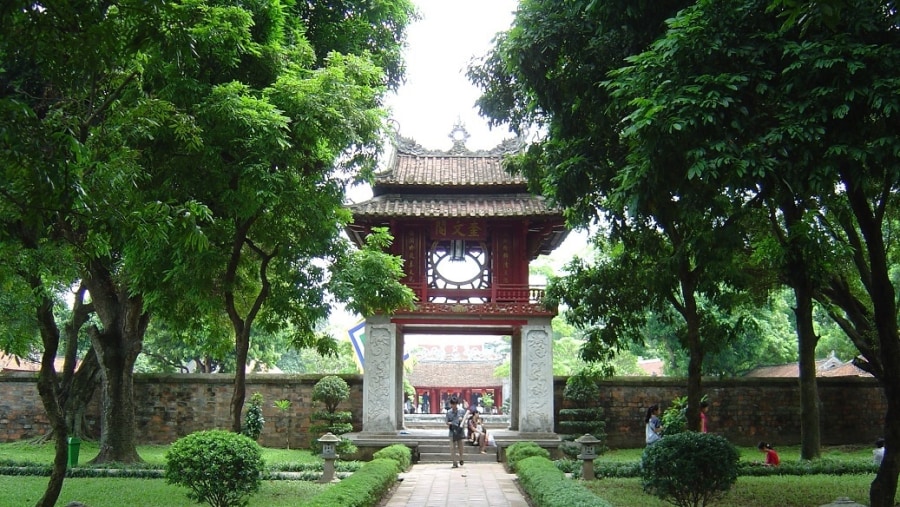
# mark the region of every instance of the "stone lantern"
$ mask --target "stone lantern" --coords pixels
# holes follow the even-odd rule
[[[586,434],[574,440],[582,446],[582,452],[576,458],[583,460],[582,477],[583,480],[591,480],[595,479],[593,465],[593,460],[596,459],[597,455],[595,446],[602,442],[590,434]]]
[[[330,432],[328,432],[317,440],[322,446],[322,453],[321,455],[324,460],[323,474],[319,482],[324,483],[333,482],[335,479],[334,475],[335,471],[334,461],[339,457],[336,453],[336,444],[342,440]]]

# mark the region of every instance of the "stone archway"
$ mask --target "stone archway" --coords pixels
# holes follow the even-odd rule
[[[549,317],[527,318],[524,324],[509,325],[512,338],[512,352],[509,430],[527,433],[545,434],[554,432],[554,413],[552,359],[552,333]],[[366,319],[366,368],[363,378],[363,399],[362,434],[395,433],[403,428],[403,332],[398,330],[398,325],[386,316],[373,316]],[[453,321],[468,328],[477,327],[482,320],[462,318]]]

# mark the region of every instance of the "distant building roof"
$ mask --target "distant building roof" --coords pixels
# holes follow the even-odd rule
[[[450,387],[459,388],[486,387],[501,385],[502,380],[493,376],[493,371],[497,366],[497,362],[471,361],[424,361],[416,363],[412,370],[408,375],[409,382],[416,388]]]
[[[816,361],[816,377],[831,377],[860,376],[867,377],[872,375],[852,364],[853,361],[841,362],[832,351],[828,358]],[[743,376],[748,377],[770,377],[793,378],[799,377],[799,363],[795,362],[780,365],[762,366],[752,369]]]
[[[28,358],[24,358],[3,352],[0,352],[0,372],[38,372],[40,369],[40,362]],[[57,371],[62,371],[64,359],[58,357],[54,363]]]
[[[646,375],[653,376],[663,376],[663,369],[664,363],[662,359],[656,358],[650,358],[646,359],[639,359],[637,364],[639,368],[643,370]]]

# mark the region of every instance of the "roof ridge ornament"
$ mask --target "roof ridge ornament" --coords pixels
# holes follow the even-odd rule
[[[453,146],[448,153],[455,155],[462,155],[472,153],[465,146],[466,142],[471,136],[467,131],[459,116],[458,116],[456,121],[448,136],[453,142]]]
[[[487,150],[471,150],[465,147],[466,141],[471,137],[462,122],[458,120],[448,136],[455,142],[451,150],[429,149],[424,147],[412,138],[401,136],[398,128],[394,129],[390,139],[396,151],[404,154],[423,157],[446,157],[450,156],[471,157],[501,157],[505,155],[523,151],[526,144],[524,137],[509,138],[504,140],[494,148]]]

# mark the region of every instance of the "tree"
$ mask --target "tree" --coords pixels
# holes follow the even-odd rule
[[[897,12],[876,2],[849,2],[840,19],[784,29],[764,2],[700,2],[673,20],[669,34],[616,79],[623,88],[622,104],[631,102],[632,112],[624,129],[632,138],[634,148],[667,132],[677,141],[690,169],[684,177],[711,182],[732,190],[741,188],[770,211],[779,248],[760,249],[760,256],[777,265],[797,295],[798,336],[801,342],[801,363],[817,341],[812,326],[811,300],[818,300],[856,345],[864,359],[860,364],[882,382],[888,403],[885,427],[886,440],[900,439],[900,425],[895,421],[900,404],[898,360],[900,356],[894,286],[890,266],[897,252],[889,238],[896,216],[895,195],[899,185],[894,154],[897,149],[897,97],[889,90],[898,84],[895,69],[900,55],[900,36],[896,35]],[[883,462],[870,491],[871,505],[893,505],[900,463],[896,457]],[[663,84],[654,77],[666,74]]]
[[[664,33],[664,20],[689,4],[685,2],[623,3],[524,1],[509,32],[499,36],[491,53],[468,73],[471,79],[485,90],[478,107],[497,124],[510,120],[513,130],[522,132],[536,122],[547,134],[521,156],[510,161],[510,167],[528,176],[532,188],[567,208],[571,223],[584,226],[602,220],[602,235],[612,234],[625,252],[604,260],[606,266],[622,263],[616,282],[635,275],[623,267],[639,268],[653,283],[648,287],[637,287],[625,280],[633,295],[603,309],[616,314],[590,314],[593,309],[584,308],[580,324],[591,327],[586,359],[609,357],[628,340],[635,338],[648,309],[670,305],[684,318],[683,345],[690,350],[689,419],[694,426],[699,425],[700,369],[705,352],[720,345],[734,330],[717,322],[698,305],[697,297],[726,308],[737,303],[738,294],[715,281],[738,282],[734,268],[741,252],[735,249],[727,253],[715,246],[741,244],[741,230],[737,223],[717,220],[724,211],[741,207],[740,195],[725,196],[708,189],[693,189],[691,193],[670,185],[676,180],[662,176],[652,186],[634,188],[635,181],[620,173],[627,151],[618,129],[621,120],[611,108],[610,92],[595,84],[607,80],[607,75]],[[565,302],[564,285],[589,287],[586,282],[556,284],[558,300]],[[571,303],[585,304],[595,294],[588,289],[583,300],[571,293]],[[625,291],[614,284],[604,285],[621,296]]]
[[[43,5],[25,2],[5,3],[0,12],[0,54],[4,63],[0,79],[0,124],[15,127],[0,129],[3,178],[2,201],[5,241],[31,242],[38,258],[66,248],[73,269],[86,285],[97,319],[87,328],[101,369],[103,388],[100,461],[135,462],[132,372],[152,313],[159,310],[178,318],[200,307],[203,315],[212,313],[210,293],[238,299],[253,289],[249,272],[289,273],[275,284],[303,284],[306,266],[313,277],[322,271],[309,264],[271,259],[288,251],[273,241],[255,242],[243,233],[249,224],[266,226],[268,218],[253,213],[297,211],[257,206],[272,192],[302,182],[289,196],[310,205],[302,210],[310,217],[340,217],[339,182],[326,177],[338,156],[345,156],[351,168],[371,158],[374,135],[380,123],[376,97],[388,80],[364,58],[332,54],[318,46],[321,69],[294,16],[276,1],[237,5],[138,1],[114,5],[92,4],[71,8],[66,4]],[[239,312],[257,315],[260,308],[238,302],[229,305],[241,339],[249,329]],[[235,266],[231,278],[207,278],[209,269],[196,269],[212,259],[214,266]],[[329,237],[321,228],[310,232],[307,255]],[[389,19],[387,23],[399,44],[406,19]],[[381,12],[386,16],[412,10],[400,0]],[[237,255],[244,251],[260,260],[255,268]],[[34,262],[27,272],[36,281],[43,267]],[[53,341],[44,340],[45,356],[56,351]],[[265,277],[257,278],[259,291],[268,291]],[[323,307],[313,290],[310,308]],[[283,304],[305,305],[306,300],[282,300]],[[225,281],[211,292],[208,280]]]

